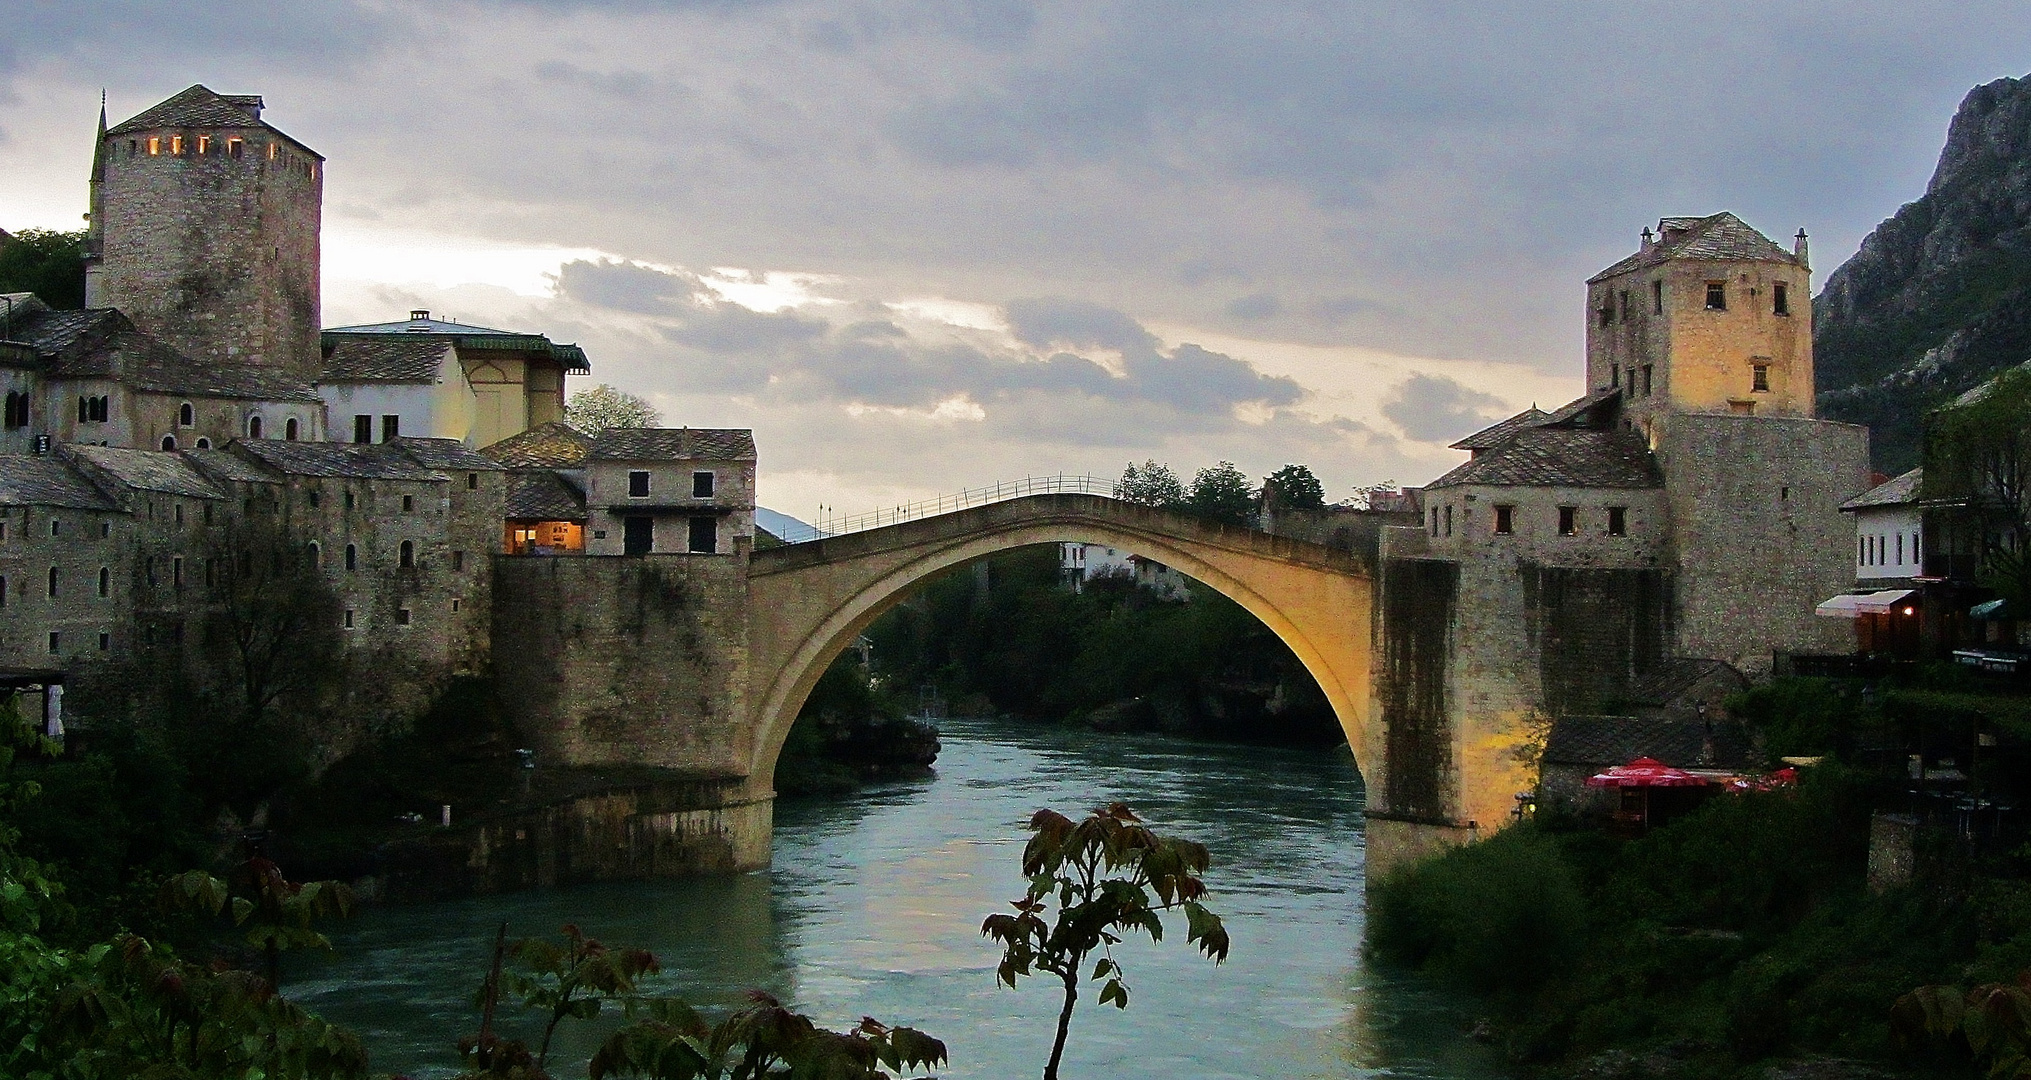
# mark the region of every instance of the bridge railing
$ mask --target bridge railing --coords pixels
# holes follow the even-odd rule
[[[1111,478],[1086,475],[1055,474],[1002,481],[990,486],[969,489],[907,504],[901,504],[851,516],[826,516],[807,526],[789,529],[781,539],[794,543],[873,529],[1026,496],[1045,494],[1078,494],[1118,497],[1119,482]]]

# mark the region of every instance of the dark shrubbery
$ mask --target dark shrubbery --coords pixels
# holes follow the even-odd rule
[[[1481,992],[1529,991],[1574,963],[1582,948],[1587,922],[1587,901],[1555,838],[1530,828],[1517,828],[1383,880],[1374,887],[1369,904],[1369,942],[1376,953],[1391,960],[1424,967],[1456,983]]]

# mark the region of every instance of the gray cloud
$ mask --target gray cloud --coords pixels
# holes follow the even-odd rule
[[[1500,419],[1506,410],[1505,403],[1492,395],[1471,389],[1450,378],[1419,373],[1394,388],[1382,405],[1382,412],[1412,439],[1425,442],[1451,442]]]
[[[1229,302],[1223,310],[1232,318],[1248,320],[1259,320],[1274,316],[1281,312],[1282,305],[1278,298],[1272,294],[1264,292],[1239,297]]]

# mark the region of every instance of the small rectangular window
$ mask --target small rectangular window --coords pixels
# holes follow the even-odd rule
[[[1788,292],[1787,285],[1783,283],[1776,283],[1773,288],[1773,300],[1774,314],[1781,316],[1789,316]]]
[[[717,553],[717,519],[713,517],[692,517],[689,522],[688,550],[693,553]]]
[[[396,611],[396,625],[406,626],[411,624],[411,610],[407,608],[401,608]]]
[[[98,647],[99,651],[104,652],[109,651],[110,641],[110,634],[106,632],[100,632],[98,635]]]
[[[354,629],[355,625],[355,613],[353,609],[345,609],[343,619],[343,628],[349,630]]]
[[[694,498],[707,498],[714,495],[715,473],[708,471],[695,471],[692,475],[693,486],[692,494]]]
[[[181,156],[184,151],[184,142],[183,137],[179,134],[172,134],[170,137],[170,153],[175,156]]]
[[[354,419],[354,435],[353,442],[357,444],[366,444],[372,442],[373,422],[373,416],[366,414],[355,414]]]
[[[183,567],[184,561],[181,556],[174,556],[172,560],[172,588],[179,590],[183,587]]]
[[[1607,535],[1612,536],[1626,536],[1626,507],[1608,507],[1608,514]]]
[[[1620,388],[1620,367],[1619,363],[1611,363],[1611,388]]]
[[[1440,512],[1436,506],[1430,509],[1429,534],[1435,537],[1439,535],[1439,518]],[[1083,549],[1079,549],[1082,555],[1083,557]]]
[[[477,473],[468,473],[467,480],[467,486],[469,490],[476,490],[478,485],[478,477]]]
[[[391,441],[400,435],[400,416],[393,414],[381,416],[381,430],[383,443]]]
[[[147,149],[147,155],[154,156],[160,155],[161,141],[159,136],[149,136],[146,141]]]
[[[1513,505],[1496,504],[1494,508],[1494,533],[1498,535],[1513,535],[1513,519],[1514,509]]]
[[[243,157],[244,147],[243,139],[236,137],[229,137],[227,141],[228,156],[233,159],[239,159]]]
[[[1766,392],[1770,391],[1769,376],[1769,364],[1754,364],[1752,368],[1752,392]]]
[[[1646,364],[1641,368],[1642,381],[1641,394],[1646,397],[1653,393],[1653,377],[1654,365]]]
[[[402,496],[402,508],[404,512],[413,512],[413,495],[406,494]]]
[[[1629,293],[1627,290],[1621,290],[1618,297],[1619,305],[1619,319],[1626,323],[1629,319],[1630,310]]]
[[[452,551],[452,570],[457,571],[462,570],[465,553],[461,550]]]
[[[1572,506],[1559,506],[1558,511],[1558,522],[1559,534],[1563,536],[1573,536],[1578,535],[1577,508]]]
[[[1612,325],[1613,321],[1614,309],[1610,303],[1604,302],[1598,312],[1599,326],[1606,327]]]
[[[1453,506],[1447,505],[1444,509],[1444,535],[1451,536],[1453,532]]]
[[[1655,280],[1651,283],[1652,287],[1653,313],[1662,315],[1663,311],[1663,304],[1664,284],[1662,280]]]
[[[1706,301],[1705,305],[1708,310],[1725,311],[1727,306],[1726,299],[1726,287],[1724,282],[1706,282]]]
[[[202,156],[210,153],[212,142],[211,136],[205,134],[201,134],[196,137],[196,153]]]
[[[51,631],[48,635],[48,652],[52,654],[58,653],[60,649],[61,637],[60,632]]]
[[[451,610],[454,614],[460,612],[461,608],[461,603],[460,599],[454,598],[451,603]]]
[[[645,470],[629,471],[628,478],[628,495],[632,498],[644,498],[650,494],[650,473]]]

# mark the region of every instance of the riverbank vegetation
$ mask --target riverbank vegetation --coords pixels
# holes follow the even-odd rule
[[[1716,796],[1698,810],[1635,839],[1618,839],[1578,818],[1532,820],[1376,883],[1371,899],[1368,941],[1372,954],[1484,996],[1493,1035],[1516,1060],[1552,1075],[1687,1077],[1761,1076],[1771,1062],[1817,1060],[1815,1075],[1876,1076],[1883,1071],[1973,1075],[1969,1041],[1915,1038],[1893,1025],[1893,1005],[1920,986],[2013,983],[2031,963],[2031,847],[1999,806],[2019,806],[2024,707],[2031,699],[1977,685],[1949,670],[1898,681],[1784,679],[1731,702],[1731,713],[1748,718],[1772,753],[1821,757],[1796,788]],[[1873,816],[1884,811],[1906,812],[1918,828],[1909,881],[1872,890],[1867,879]],[[1921,755],[1931,779],[1914,784],[1906,748]]]

